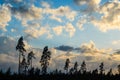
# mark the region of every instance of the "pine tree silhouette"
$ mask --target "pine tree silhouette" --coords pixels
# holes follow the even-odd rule
[[[68,70],[70,62],[69,57],[67,60],[66,58],[65,66],[64,67],[64,71],[65,69],[67,74],[68,72]]]
[[[113,75],[112,71],[112,67],[108,72],[107,75],[111,76],[112,75]]]
[[[120,73],[120,65],[117,66],[118,70],[119,75]]]
[[[52,52],[48,51],[48,46],[45,46],[42,54],[40,62],[41,64],[42,69],[42,73],[45,74],[47,73],[47,68],[49,64],[49,61],[51,57],[51,53]]]
[[[32,59],[34,58],[35,60],[35,57],[33,52],[32,50],[29,54],[28,52],[27,60],[28,66],[29,64],[31,69],[32,67]]]
[[[104,63],[102,62],[99,67],[100,73],[102,75],[104,71]]]
[[[78,70],[78,64],[79,63],[75,62],[74,67],[74,71],[77,72]]]
[[[11,68],[9,67],[5,73],[7,76],[11,75]]]
[[[87,68],[86,69],[86,64],[84,60],[81,65],[80,71],[82,72],[80,73],[85,73]]]
[[[21,63],[20,62],[21,72],[22,74],[26,75],[27,73],[28,64],[27,63],[25,57],[23,57],[23,59]]]
[[[25,45],[23,41],[23,36],[21,36],[18,41],[16,48],[17,51],[18,49],[19,53],[19,61],[18,72],[20,75],[21,71],[21,66],[20,68],[21,64],[20,66],[21,62],[21,56],[25,57],[23,56],[25,56],[24,53],[25,51],[26,53],[25,47],[24,49]]]

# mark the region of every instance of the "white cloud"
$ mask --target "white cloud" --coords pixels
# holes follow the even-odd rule
[[[22,23],[27,23],[27,21],[38,20],[40,20],[42,17],[42,8],[39,8],[33,5],[29,8],[27,9],[23,8],[25,7],[23,5],[19,10],[19,11],[15,9],[14,11],[14,9],[12,10],[15,15],[16,18],[22,21]],[[23,26],[24,26],[24,25],[23,24]]]
[[[119,28],[120,24],[119,25],[120,17],[120,9],[119,11],[120,7],[120,3],[116,2],[118,3],[114,2],[108,2],[106,3],[100,7],[100,13],[104,15],[100,17],[102,18],[99,20],[93,20],[92,23],[101,30],[101,31],[106,32],[109,30],[114,30],[115,29],[120,30],[120,26]]]
[[[99,6],[99,3],[102,1],[100,0],[74,0],[76,4],[77,4],[81,6],[82,5],[86,5],[88,7],[83,10],[87,13],[91,13],[98,10]]]
[[[81,6],[81,5],[85,5],[88,7],[83,10],[80,11],[83,12],[85,11],[87,13],[84,13],[88,16],[86,17],[90,17],[90,22],[101,31],[103,32],[107,32],[109,30],[113,30],[117,29],[115,30],[120,30],[120,26],[119,28],[120,24],[119,25],[120,17],[120,4],[119,0],[112,0],[100,5],[101,0],[75,0],[75,2]],[[81,30],[82,26],[88,22],[88,19],[87,18],[83,18],[87,21],[84,23],[82,23],[78,22],[80,23],[79,26]],[[93,13],[94,14],[89,14],[89,13]]]
[[[70,7],[66,6],[61,6],[55,9],[49,8],[44,10],[44,13],[49,14],[51,14],[52,18],[54,15],[54,20],[56,16],[56,19],[58,19],[58,17],[64,17],[64,16],[70,21],[74,21],[76,15],[77,15],[76,11],[72,10]],[[60,20],[60,19],[59,18],[59,20]]]
[[[72,37],[73,36],[75,32],[75,28],[73,26],[70,22],[74,21],[75,17],[77,16],[77,12],[73,10],[68,6],[61,6],[57,8],[51,8],[49,3],[45,2],[40,3],[42,4],[42,8],[40,7],[36,7],[34,4],[30,3],[23,2],[27,5],[21,5],[21,3],[24,3],[20,0],[14,0],[13,3],[9,1],[6,1],[6,3],[9,3],[13,5],[9,6],[11,5],[4,5],[0,6],[1,7],[0,10],[0,14],[1,12],[0,16],[2,17],[0,20],[0,28],[5,31],[9,21],[11,21],[11,18],[12,16],[16,18],[16,19],[21,21],[22,27],[24,28],[24,32],[26,36],[27,35],[37,38],[42,35],[46,34],[48,35],[47,38],[52,38],[53,34],[50,33],[50,29],[53,29],[49,27],[43,28],[39,26],[42,26],[40,22],[40,21],[44,20],[43,15],[47,15],[49,19],[55,20],[59,22],[60,23],[64,22],[63,18],[64,19],[68,21],[66,22],[69,23],[64,26],[67,27],[63,29],[67,30],[65,31],[69,33],[70,37]],[[57,35],[60,35],[62,31],[62,28],[58,33],[57,31]],[[12,32],[13,32],[16,30],[12,28],[11,31]],[[12,4],[18,5],[18,7],[17,7]],[[54,31],[56,34],[55,30],[54,28]],[[32,5],[29,5],[30,4]]]
[[[5,4],[1,5],[0,6],[0,29],[4,30],[5,32],[6,30],[6,26],[8,26],[8,23],[11,19],[11,13],[9,9],[9,6],[11,5]]]
[[[49,32],[48,31],[45,27],[44,29],[44,27],[38,28],[37,29],[33,27],[30,28],[25,30],[25,33],[32,37],[37,38]]]
[[[73,36],[76,30],[72,24],[71,23],[67,23],[65,27],[66,32],[68,32],[71,38]]]
[[[47,2],[43,2],[42,0],[41,5],[45,8],[50,8],[50,6]]]
[[[51,17],[50,15],[50,19],[56,20],[57,21],[61,23],[62,21],[62,19],[56,16],[52,15]]]
[[[56,35],[61,35],[63,31],[66,31],[69,35],[69,37],[73,37],[76,30],[74,26],[70,23],[66,23],[65,26],[57,26],[53,28],[53,32],[54,31]]]
[[[83,43],[80,47],[80,51],[83,53],[91,53],[95,54],[93,53],[97,54],[95,53],[107,54],[111,52],[113,50],[111,48],[107,49],[100,49],[96,48],[95,43],[92,41],[88,42],[90,43]]]
[[[50,32],[49,30],[47,33],[47,39],[52,39],[53,37],[53,36]]]
[[[12,32],[16,32],[16,29],[12,28],[11,31]]]
[[[46,25],[47,26],[42,27],[40,24],[40,23],[33,21],[32,21],[27,24],[25,24],[25,28],[26,28],[24,31],[27,37],[36,38],[43,36],[45,34],[47,34],[47,38],[50,39],[51,39],[53,35],[50,33],[50,27]]]
[[[76,23],[76,25],[80,30],[84,30],[83,25],[88,21],[85,19],[81,19],[77,21],[79,22]]]
[[[16,42],[15,44],[16,41],[10,37],[1,36],[0,39],[0,53],[5,53],[9,54],[10,53],[15,52],[15,50]],[[10,51],[9,52],[9,53],[6,52]]]
[[[111,44],[115,45],[120,44],[120,40],[115,40],[111,42],[113,43]]]
[[[54,27],[53,30],[54,31],[56,35],[61,35],[63,30],[64,26],[56,26],[58,27]]]

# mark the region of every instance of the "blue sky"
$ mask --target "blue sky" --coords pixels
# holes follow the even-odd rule
[[[51,46],[49,47],[54,47],[62,45],[67,45],[75,47],[79,47],[81,45],[80,44],[92,41],[100,48],[119,48],[120,39],[119,35],[120,33],[119,26],[118,22],[115,23],[113,17],[108,15],[112,15],[118,17],[120,14],[114,15],[116,14],[112,14],[113,11],[109,12],[111,11],[104,10],[105,8],[114,9],[108,6],[110,4],[115,4],[112,6],[119,4],[119,0],[95,0],[97,1],[91,0],[93,1],[87,0],[24,0],[1,0],[0,3],[1,4],[0,9],[4,16],[0,16],[3,17],[3,21],[1,17],[1,23],[0,27],[1,27],[0,31],[1,35],[12,37],[16,39],[17,39],[21,36],[23,36],[29,38],[29,39],[28,43],[34,47],[36,47],[40,48],[46,45]],[[61,32],[57,33],[58,28],[55,30],[52,29],[60,26],[63,27]],[[4,14],[5,12],[3,14],[2,10],[3,10],[7,12],[5,13],[10,12],[6,18],[6,15],[8,14]],[[106,18],[106,13],[111,13],[107,15],[109,16],[107,17]],[[68,29],[67,31],[66,27],[67,25],[72,27],[67,27]],[[112,44],[115,40],[117,44]],[[30,27],[29,27],[32,23],[34,25]],[[108,20],[108,18],[111,18],[111,21]],[[108,25],[109,23],[114,24],[112,25]],[[117,9],[116,11],[114,10],[115,13],[117,13]],[[40,29],[41,27],[46,29]],[[42,30],[46,30],[43,33]],[[35,26],[37,23],[38,27]],[[60,12],[60,10],[62,11],[64,12]],[[108,26],[112,26],[112,28],[110,27]],[[104,19],[101,18],[104,17]],[[35,34],[35,35],[32,34],[36,33]],[[33,31],[31,30],[34,29]]]

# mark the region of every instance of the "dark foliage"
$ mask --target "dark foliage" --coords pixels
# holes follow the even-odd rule
[[[57,69],[54,71],[48,74],[41,74],[40,69],[36,68],[37,69],[31,68],[31,70],[29,70],[29,74],[27,75],[21,74],[19,75],[15,73],[13,74],[10,73],[10,67],[4,74],[1,69],[0,72],[0,80],[120,80],[120,75],[118,74],[112,75],[114,74],[110,75],[109,73],[111,73],[111,68],[110,71],[106,74],[98,74],[98,73],[97,69],[92,72],[90,72],[82,73],[78,71],[72,74],[69,73],[67,74],[59,72]]]

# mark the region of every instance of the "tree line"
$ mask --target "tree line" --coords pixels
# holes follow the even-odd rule
[[[26,58],[24,53],[26,52],[25,45],[23,39],[23,37],[20,37],[16,46],[16,50],[19,52],[18,63],[19,61],[18,66],[18,73],[13,73],[11,72],[11,68],[7,68],[9,69],[5,72],[3,72],[1,68],[0,73],[0,80],[2,79],[13,80],[13,79],[22,80],[28,79],[29,80],[35,79],[36,80],[119,80],[120,78],[120,65],[117,66],[118,72],[118,74],[113,74],[112,68],[110,68],[110,69],[106,74],[105,71],[104,66],[104,62],[101,62],[99,66],[99,69],[96,69],[92,71],[87,71],[87,68],[86,63],[84,60],[80,66],[80,69],[78,69],[79,66],[77,61],[75,62],[73,67],[71,68],[70,69],[70,64],[71,62],[69,58],[66,59],[65,64],[63,68],[64,68],[65,72],[63,72],[60,70],[56,69],[51,72],[48,72],[47,69],[49,65],[49,62],[51,58],[51,53],[48,49],[48,46],[45,46],[44,48],[40,59],[41,69],[37,68],[34,68],[32,64],[33,63],[32,60],[37,58],[35,56],[35,55],[33,51],[30,51],[27,56]]]

